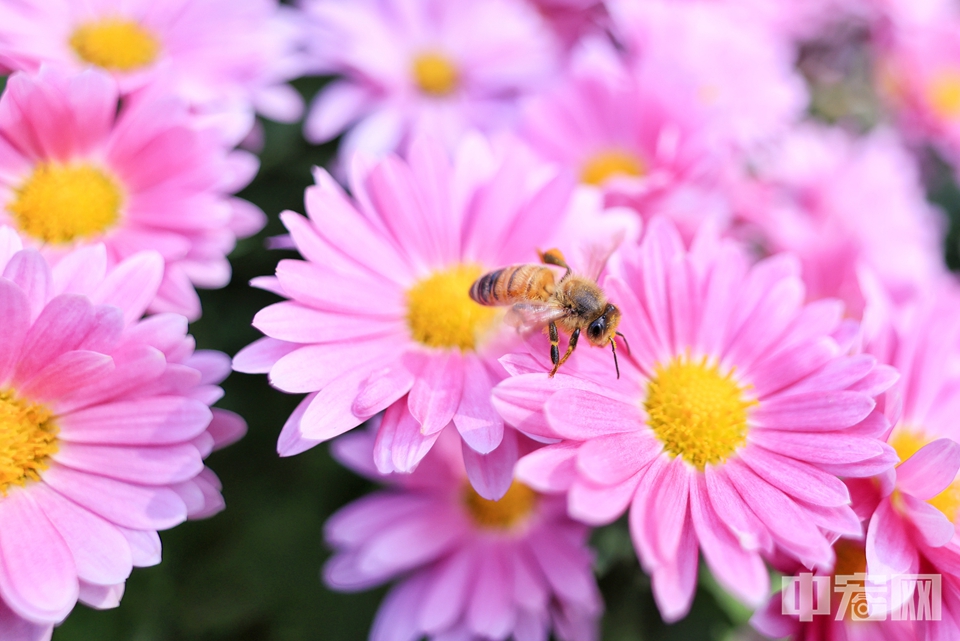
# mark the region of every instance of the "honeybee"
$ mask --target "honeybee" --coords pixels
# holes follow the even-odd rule
[[[506,320],[522,330],[547,326],[551,344],[552,378],[576,348],[581,332],[585,332],[589,343],[594,346],[611,346],[618,379],[620,375],[616,351],[616,336],[621,337],[629,350],[625,336],[616,330],[621,317],[621,311],[607,299],[594,278],[574,274],[558,248],[538,253],[543,264],[555,265],[567,270],[558,282],[552,269],[541,265],[530,264],[509,266],[483,275],[471,285],[470,298],[481,305],[492,306],[513,305]],[[566,353],[561,358],[559,352],[559,329],[570,335]]]

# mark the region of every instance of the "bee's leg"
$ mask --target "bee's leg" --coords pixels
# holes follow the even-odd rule
[[[555,322],[550,322],[548,326],[549,328],[549,334],[551,345],[551,361],[554,366],[549,376],[551,377],[555,374],[557,369],[559,366],[559,336],[557,327]]]
[[[565,269],[566,271],[563,278],[565,278],[571,274],[571,269],[559,249],[554,248],[543,252],[537,250],[542,263],[556,265]]]
[[[561,359],[555,363],[551,376],[553,376],[559,368],[561,366],[566,362],[576,348],[581,329],[577,328],[572,333],[569,340],[567,350]]]

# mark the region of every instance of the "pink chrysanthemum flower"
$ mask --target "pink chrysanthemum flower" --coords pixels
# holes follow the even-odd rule
[[[414,2],[402,0],[303,0],[303,9],[312,37],[308,40],[316,72],[346,76],[325,88],[315,99],[305,124],[305,136],[314,143],[327,141],[349,128],[343,143],[343,158],[350,158],[355,150],[378,152],[395,150],[420,133],[438,137],[452,148],[467,130],[493,131],[513,121],[518,97],[531,93],[552,77],[558,64],[559,48],[548,27],[533,7],[515,0],[425,0]]]
[[[567,76],[557,87],[532,101],[524,116],[520,132],[526,142],[542,157],[570,169],[579,176],[581,183],[601,189],[609,205],[628,205],[648,218],[658,214],[669,215],[690,237],[705,219],[711,218],[724,224],[730,213],[729,205],[714,189],[718,184],[722,167],[729,159],[721,145],[712,142],[703,115],[683,102],[673,103],[661,86],[644,86],[608,42],[587,39],[574,51]]]
[[[927,201],[914,159],[890,130],[879,130],[857,139],[842,130],[813,125],[800,126],[752,158],[752,175],[739,194],[738,214],[754,227],[754,240],[769,252],[788,251],[800,259],[809,298],[835,297],[844,300],[849,314],[859,316],[865,304],[857,272],[865,267],[873,271],[897,301],[905,301],[947,274],[940,253],[946,229],[944,215]]]
[[[222,508],[219,481],[202,463],[213,447],[240,438],[246,426],[237,415],[207,407],[222,394],[217,384],[229,370],[229,361],[219,352],[196,352],[184,317],[165,313],[139,321],[162,279],[163,261],[155,252],[142,252],[109,269],[104,246],[83,248],[51,268],[36,250],[23,249],[19,237],[10,228],[0,228],[0,326],[4,338],[0,346],[0,639],[18,641],[48,638],[53,625],[63,620],[79,600],[95,608],[116,607],[132,567],[153,565],[160,561],[160,541],[156,531],[171,528],[187,518],[208,516]]]
[[[248,182],[257,170],[257,159],[244,151],[226,152],[212,130],[194,128],[179,102],[145,94],[120,102],[116,84],[106,73],[91,70],[72,75],[47,67],[35,76],[22,73],[12,75],[0,100],[0,223],[12,226],[53,259],[79,246],[103,241],[113,263],[144,249],[158,250],[165,260],[164,280],[150,310],[182,313],[192,320],[200,317],[200,301],[193,286],[220,288],[229,281],[231,270],[226,257],[238,238],[252,234],[263,226],[266,217],[252,204],[229,196]]]
[[[528,0],[539,12],[557,35],[562,43],[569,48],[574,46],[580,39],[589,35],[601,33],[602,29],[607,26],[608,18],[603,0]]]
[[[237,143],[252,127],[254,110],[276,120],[292,122],[302,113],[302,99],[286,82],[302,73],[302,62],[297,51],[299,37],[293,16],[278,7],[276,0],[98,0],[87,2],[68,0],[9,0],[0,5],[0,57],[11,69],[35,72],[45,63],[54,63],[78,70],[93,67],[106,70],[116,78],[124,95],[149,83],[163,82],[166,91],[184,100],[200,114],[214,118],[228,141]]]
[[[443,437],[413,474],[382,476],[370,465],[374,436],[360,431],[333,442],[333,453],[342,463],[374,480],[390,483],[392,489],[371,494],[341,509],[325,524],[326,539],[336,552],[324,569],[325,581],[334,589],[352,591],[368,589],[400,576],[400,582],[389,592],[373,624],[370,641],[414,641],[420,639],[513,639],[517,641],[545,640],[552,631],[562,641],[592,641],[599,635],[597,622],[602,606],[592,571],[592,556],[586,546],[588,529],[568,518],[561,497],[539,494],[517,481],[499,501],[490,501],[477,494],[466,478],[459,445],[450,433]]]
[[[960,11],[955,10],[952,16],[940,16],[932,22],[899,24],[878,46],[877,86],[897,115],[901,126],[913,137],[927,140],[954,162],[960,164]]]
[[[608,219],[595,209],[568,208],[573,184],[566,175],[543,174],[543,167],[514,148],[498,159],[479,137],[463,143],[453,164],[440,146],[422,140],[415,143],[408,163],[392,155],[367,168],[357,161],[351,183],[351,200],[324,170],[316,170],[317,185],[306,190],[307,219],[290,211],[280,215],[305,260],[282,260],[275,278],[257,282],[289,299],[260,311],[253,324],[268,336],[240,351],[233,364],[237,371],[269,373],[271,384],[288,393],[310,393],[284,426],[278,448],[282,455],[293,455],[350,430],[381,411],[387,410],[374,452],[381,472],[411,472],[448,424],[463,436],[468,471],[479,492],[492,498],[506,490],[511,478],[516,449],[500,448],[505,424],[490,402],[490,389],[507,374],[496,360],[517,333],[503,325],[501,309],[476,305],[469,297],[470,286],[481,275],[512,264],[537,262],[535,249],[569,245],[602,233]],[[490,465],[496,467],[496,489],[488,485],[478,468]]]
[[[679,98],[677,103],[700,109],[710,118],[716,136],[740,145],[751,145],[784,131],[802,116],[807,99],[804,83],[795,70],[793,44],[773,33],[758,13],[737,4],[702,0],[679,2],[672,0],[609,0],[608,5],[618,37],[626,44],[645,85],[668,90]]]
[[[846,487],[836,476],[864,476],[878,473],[896,463],[895,452],[878,438],[889,426],[873,400],[897,378],[892,368],[877,366],[871,356],[846,356],[857,330],[855,322],[842,320],[843,306],[830,299],[806,305],[797,262],[782,255],[750,267],[742,248],[703,234],[687,252],[676,229],[666,219],[653,219],[639,248],[621,250],[622,276],[607,276],[604,287],[623,312],[620,329],[629,341],[630,353],[620,349],[620,381],[593,352],[581,353],[573,367],[551,380],[540,372],[539,355],[503,359],[514,376],[494,388],[494,404],[508,422],[530,435],[563,440],[524,457],[518,464],[518,478],[541,491],[569,489],[570,515],[592,524],[610,523],[629,507],[631,532],[643,567],[652,575],[654,595],[665,620],[676,620],[688,612],[696,582],[699,549],[721,585],[755,607],[768,597],[768,575],[761,556],[777,548],[809,565],[829,568],[833,561],[830,533],[860,534]]]

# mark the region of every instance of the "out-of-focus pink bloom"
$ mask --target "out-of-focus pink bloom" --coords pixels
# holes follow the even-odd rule
[[[449,424],[463,437],[468,472],[478,491],[490,498],[500,497],[509,485],[517,453],[515,443],[504,441],[504,422],[491,404],[490,389],[507,374],[496,360],[516,338],[515,330],[503,326],[501,309],[477,305],[468,297],[471,284],[481,275],[512,264],[537,262],[536,248],[573,245],[605,234],[604,227],[618,224],[616,216],[602,217],[597,208],[571,206],[572,181],[565,175],[552,174],[515,148],[498,159],[482,139],[470,137],[461,145],[453,164],[441,146],[423,139],[414,143],[408,163],[392,155],[368,166],[358,158],[351,182],[351,200],[324,170],[316,170],[317,185],[306,190],[307,219],[290,211],[280,215],[304,260],[282,260],[275,276],[254,282],[289,299],[260,311],[253,324],[267,336],[245,348],[233,360],[236,371],[269,374],[272,385],[289,393],[309,393],[284,426],[277,448],[282,455],[293,455],[350,430],[381,411],[386,410],[374,453],[380,472],[411,472]]]
[[[603,0],[528,0],[541,14],[567,48],[573,47],[581,38],[598,33],[607,25],[608,18]]]
[[[213,130],[197,128],[179,101],[145,93],[120,101],[116,83],[103,71],[91,70],[72,75],[56,68],[45,68],[36,75],[18,73],[11,76],[0,100],[0,223],[11,225],[54,261],[78,246],[104,242],[111,264],[142,250],[157,250],[165,260],[164,279],[150,310],[182,313],[192,320],[201,316],[200,302],[194,287],[218,288],[229,282],[231,271],[226,255],[233,249],[236,238],[252,235],[262,227],[266,218],[256,206],[229,195],[248,183],[257,170],[258,159],[243,151],[226,152]]]
[[[517,98],[536,90],[554,75],[559,59],[559,46],[546,23],[532,6],[516,0],[425,0],[414,2],[406,0],[303,0],[304,19],[308,21],[311,61],[316,72],[345,76],[326,87],[313,102],[305,126],[305,137],[314,142],[324,142],[349,129],[342,146],[343,158],[350,158],[355,150],[382,152],[399,148],[419,133],[429,133],[452,148],[468,129],[491,131],[503,128],[515,120]]]
[[[719,139],[748,146],[784,131],[801,116],[807,100],[804,83],[793,67],[795,54],[791,43],[773,33],[759,16],[748,8],[709,0],[652,0],[641,2],[630,0],[611,0],[608,4],[618,37],[626,44],[644,86],[655,87],[676,105],[685,104],[691,109],[700,109],[709,118],[713,134]]]
[[[897,25],[878,45],[877,84],[881,92],[895,112],[900,125],[911,138],[929,141],[947,157],[960,166],[960,14],[928,22]]]
[[[717,189],[723,168],[731,159],[726,147],[712,140],[702,112],[683,103],[675,104],[656,86],[644,85],[607,42],[587,40],[574,53],[567,76],[559,86],[532,101],[524,116],[521,132],[525,140],[539,155],[576,173],[582,183],[602,190],[608,205],[628,205],[647,219],[663,213],[675,221],[687,237],[691,237],[704,220],[711,219],[723,226],[730,217],[730,209]]]
[[[139,320],[161,282],[164,261],[154,251],[137,254],[110,268],[104,245],[81,248],[51,268],[36,250],[23,249],[19,237],[7,227],[0,228],[0,323],[4,339],[0,348],[0,637],[7,641],[39,640],[70,613],[77,600],[96,608],[116,607],[132,567],[150,566],[160,562],[160,541],[156,531],[170,528],[187,519],[209,516],[224,507],[218,479],[202,462],[214,447],[236,440],[245,432],[245,422],[233,413],[208,408],[223,393],[217,385],[229,371],[229,359],[217,352],[196,352],[184,317],[166,313]]]
[[[326,540],[336,551],[325,567],[324,578],[332,588],[347,591],[364,590],[398,577],[400,581],[388,594],[375,619],[370,641],[415,641],[419,639],[509,639],[532,641],[546,639],[552,631],[562,641],[590,641],[598,638],[597,618],[603,608],[591,568],[592,556],[586,546],[588,529],[566,517],[563,498],[539,494],[516,481],[499,501],[488,501],[476,493],[467,481],[458,440],[447,432],[413,474],[382,476],[370,465],[374,435],[359,431],[333,442],[333,453],[342,463],[373,479],[391,484],[390,490],[377,492],[340,509],[326,524]]]
[[[9,0],[0,5],[0,57],[13,69],[35,72],[45,63],[63,64],[75,70],[96,67],[111,72],[125,95],[150,83],[160,82],[166,91],[184,100],[199,114],[215,121],[225,138],[235,145],[251,128],[255,110],[270,118],[287,122],[296,120],[303,110],[300,95],[284,82],[303,73],[298,26],[291,10],[279,8],[276,0],[100,0],[77,2],[73,0]]]
[[[834,562],[831,533],[860,535],[860,525],[840,476],[873,476],[896,463],[895,451],[878,438],[890,427],[873,400],[897,379],[894,369],[876,365],[873,356],[847,356],[858,332],[857,323],[842,320],[843,305],[829,299],[806,305],[797,261],[782,255],[749,266],[746,253],[733,243],[701,233],[687,252],[676,229],[665,219],[653,219],[639,248],[620,250],[620,269],[603,282],[611,300],[623,310],[620,329],[629,341],[629,351],[619,348],[621,378],[614,380],[607,354],[581,353],[552,380],[542,373],[539,353],[501,359],[514,376],[494,388],[494,402],[504,419],[521,431],[541,438],[562,439],[519,460],[517,478],[541,491],[569,490],[568,513],[590,524],[610,523],[628,509],[633,542],[645,571],[651,574],[654,594],[664,620],[674,621],[686,615],[695,591],[699,551],[723,588],[755,607],[769,597],[769,576],[761,556],[777,549],[811,567],[830,568]]]
[[[859,316],[865,305],[858,278],[858,269],[872,269],[895,299],[903,302],[945,276],[946,270],[940,254],[946,225],[941,213],[926,201],[914,159],[891,131],[881,130],[857,139],[842,130],[804,124],[753,158],[754,175],[739,196],[739,213],[755,227],[755,240],[769,252],[788,251],[800,258],[809,298],[835,297],[846,301],[850,315]]]

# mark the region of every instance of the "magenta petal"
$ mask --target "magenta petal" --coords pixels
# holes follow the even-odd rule
[[[25,249],[15,254],[7,264],[3,271],[2,276],[16,284],[26,295],[29,304],[31,321],[36,319],[51,295],[52,277],[47,263],[38,252],[32,249]]]
[[[493,406],[491,395],[493,383],[486,366],[481,359],[471,356],[467,356],[463,359],[464,373],[462,394],[459,405],[453,417],[454,423],[466,442],[469,437],[472,448],[481,452],[483,448],[474,448],[482,439],[477,439],[471,435],[485,435],[487,439],[496,440],[498,434],[503,433],[504,420]]]
[[[374,459],[381,473],[398,472],[407,473],[412,472],[432,447],[442,432],[440,431],[424,435],[418,422],[409,411],[405,403],[398,402],[387,409],[381,422],[374,448]]]
[[[595,484],[587,480],[579,480],[573,483],[567,496],[569,516],[591,526],[599,526],[611,523],[621,516],[625,512],[634,496],[642,475],[638,473],[613,485],[603,485]]]
[[[762,426],[777,429],[792,429],[813,426],[823,430],[849,427],[862,421],[875,407],[875,401],[867,395],[858,392],[821,390],[816,392],[790,393],[766,398],[751,413],[751,420]]]
[[[526,455],[517,462],[515,474],[518,479],[536,490],[543,492],[562,492],[567,490],[576,478],[575,458],[580,444],[567,442],[547,446]]]
[[[659,561],[667,563],[674,559],[684,531],[692,526],[688,521],[688,508],[689,484],[696,473],[689,470],[682,458],[678,457],[666,464],[662,473],[656,481],[648,505],[656,525],[652,539],[655,544],[655,552]]]
[[[955,534],[955,526],[939,509],[908,494],[901,495],[905,515],[919,533],[925,544],[931,547],[940,547],[945,545],[953,539]]]
[[[723,469],[708,465],[704,473],[709,499],[714,510],[735,536],[742,547],[749,550],[761,549],[770,554],[773,550],[773,542],[768,530],[744,501],[742,497],[727,476]]]
[[[503,639],[508,637],[516,621],[517,611],[512,599],[511,589],[513,582],[511,567],[498,546],[491,546],[482,563],[478,567],[474,579],[474,589],[466,613],[466,622],[470,629],[480,638]]]
[[[418,625],[427,634],[443,632],[455,624],[463,611],[469,589],[474,585],[476,570],[473,554],[463,552],[452,555],[438,564],[419,608]]]
[[[466,523],[451,518],[447,511],[435,508],[407,515],[384,527],[367,540],[358,552],[358,568],[363,572],[381,572],[400,573],[441,558],[450,550],[456,548],[466,531]]]
[[[693,526],[684,528],[675,558],[654,570],[651,577],[653,594],[663,620],[668,623],[676,622],[688,614],[696,589],[696,582],[698,566],[698,548]]]
[[[15,373],[15,381],[21,381],[31,377],[63,352],[77,349],[85,337],[94,327],[96,322],[93,307],[87,297],[71,294],[57,296],[48,303],[28,331],[23,344],[22,356]]]
[[[259,373],[268,373],[275,363],[284,356],[299,348],[299,344],[281,341],[268,337],[264,337],[243,348],[233,357],[233,367],[235,371],[252,374]]]
[[[385,367],[372,372],[369,377],[362,385],[359,393],[352,404],[352,412],[358,416],[371,416],[383,410],[400,399],[409,392],[415,380],[414,376],[404,364],[398,359]]]
[[[62,496],[41,483],[30,489],[37,494],[40,507],[61,535],[76,563],[79,578],[83,581],[100,585],[109,585],[123,582],[130,574],[132,567],[132,558],[129,545],[124,537],[113,525]]]
[[[952,483],[960,469],[960,444],[948,438],[942,438],[927,444],[896,468],[897,485],[904,491],[920,499],[929,500],[944,490]]]
[[[134,567],[153,567],[161,562],[161,541],[156,531],[148,531],[128,529],[119,526],[117,528],[126,539],[130,547]]]
[[[578,563],[576,558],[571,555],[560,537],[546,536],[535,541],[527,540],[524,546],[536,559],[540,569],[557,596],[575,603],[591,603],[597,598],[595,580],[589,565]]]
[[[304,435],[301,429],[301,421],[308,408],[312,405],[317,395],[316,393],[306,396],[297,406],[285,422],[278,439],[277,450],[279,455],[283,457],[295,455],[307,450],[323,441],[319,438],[310,438]]]
[[[411,389],[408,399],[408,406],[412,415],[416,418],[425,434],[433,434],[444,428],[452,420],[457,408],[460,404],[464,380],[464,368],[461,354],[451,351],[446,353],[434,355],[426,360],[423,368]],[[485,453],[491,451],[496,443],[479,450]]]
[[[186,518],[186,507],[180,498],[173,490],[163,487],[144,487],[77,471],[54,464],[44,474],[44,481],[61,494],[115,524],[133,529],[156,530],[168,529],[183,522]]]
[[[480,496],[489,500],[498,500],[503,497],[509,488],[513,480],[514,467],[518,459],[517,435],[515,431],[509,428],[504,430],[502,441],[498,447],[486,455],[477,453],[462,440],[462,455],[468,478],[472,486]]]
[[[199,452],[193,444],[168,445],[164,447],[124,447],[109,445],[96,445],[64,442],[53,458],[60,464],[78,470],[102,475],[113,479],[146,485],[163,485],[183,482],[191,479],[203,470],[203,463]]]
[[[694,477],[690,485],[690,508],[692,520],[704,557],[719,583],[726,589],[753,608],[759,607],[765,600],[769,592],[769,577],[766,567],[758,553],[745,550],[723,523],[713,510],[709,500],[705,477],[699,475]]]
[[[742,460],[748,464],[757,474],[779,489],[791,496],[817,505],[832,506],[848,505],[850,501],[849,493],[844,483],[834,476],[827,474],[810,464],[771,452],[761,447],[748,445],[738,453]]]
[[[591,480],[599,484],[609,485],[619,483],[634,475],[645,467],[662,452],[663,446],[659,440],[648,432],[637,431],[601,436],[587,441],[579,448],[576,461],[578,471]]]
[[[53,624],[33,624],[10,610],[0,598],[0,637],[7,641],[50,641],[54,626]]]
[[[16,489],[0,501],[0,555],[0,594],[8,606],[18,614],[36,622],[56,623],[64,619],[76,603],[79,588],[76,565],[67,545],[48,518],[26,490]]]
[[[413,641],[422,636],[417,624],[417,615],[428,585],[429,573],[418,573],[400,582],[390,590],[377,612],[370,634],[369,641]]]
[[[21,349],[30,321],[30,309],[28,301],[23,291],[9,280],[0,278],[0,316],[3,320],[4,338],[0,343],[0,384],[6,383],[12,374],[16,363],[19,358]]]
[[[175,396],[156,396],[154,397],[99,405],[71,413],[58,420],[61,431],[60,437],[67,441],[78,443],[98,443],[120,445],[156,445],[183,442],[193,439],[204,431],[212,418],[211,410],[202,402]]]
[[[591,391],[573,389],[552,395],[545,403],[544,410],[548,421],[556,434],[563,438],[584,441],[600,436],[637,430],[642,423],[641,413],[638,407],[629,405],[623,402]]]
[[[80,584],[79,601],[92,608],[101,610],[115,608],[119,606],[125,587],[125,583],[120,583],[112,585],[103,585],[91,584],[81,580]]]
[[[95,303],[115,306],[122,310],[125,324],[129,324],[141,317],[155,297],[164,274],[164,260],[156,251],[143,251],[125,259],[112,269],[91,296],[91,300]]]
[[[19,393],[25,397],[37,402],[54,402],[60,397],[79,390],[103,377],[108,376],[114,369],[113,359],[109,356],[98,352],[82,350],[74,350],[59,355],[28,380],[19,384]]]
[[[917,573],[919,566],[919,560],[917,550],[910,540],[902,520],[888,499],[881,502],[871,519],[867,529],[866,546],[867,569],[869,574],[891,577],[897,575]]]

